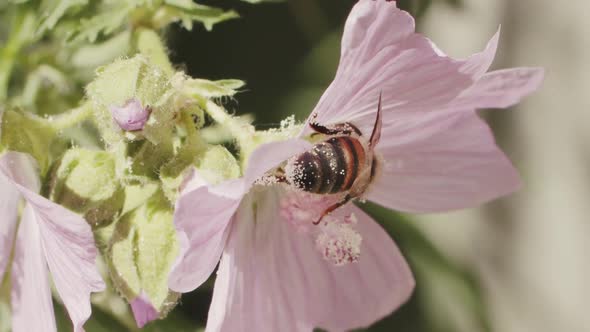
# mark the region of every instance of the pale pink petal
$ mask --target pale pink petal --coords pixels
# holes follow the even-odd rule
[[[33,196],[30,192],[22,192],[27,200],[34,208],[39,226],[45,255],[54,283],[74,325],[74,332],[83,331],[83,325],[91,315],[90,294],[94,292],[100,292],[106,288],[96,266],[97,251],[91,228],[82,217],[38,195]]]
[[[20,196],[15,186],[6,179],[0,173],[0,281],[2,279],[11,254],[13,242],[15,236],[15,232],[18,215],[18,205],[20,198]]]
[[[134,299],[130,304],[134,317],[139,328],[143,328],[146,324],[158,318],[160,313],[154,308],[146,294],[142,292],[139,296]]]
[[[38,174],[39,174],[37,163],[30,155],[23,153],[9,151],[11,152],[4,153],[0,158],[0,173],[10,182],[17,186],[25,188],[34,193],[40,192],[41,184]]]
[[[436,111],[474,83],[474,71],[467,68],[465,62],[443,56],[428,39],[414,32],[414,21],[409,14],[396,8],[395,2],[362,0],[353,8],[346,23],[342,43],[342,55],[335,79],[320,100],[314,111],[317,115],[316,121],[322,124],[332,124],[352,121],[363,133],[369,133],[373,124],[379,96],[382,92],[384,123],[396,120],[399,114],[424,111]]]
[[[506,108],[515,105],[528,95],[534,92],[541,86],[544,76],[544,70],[540,68],[512,68],[490,72],[486,74],[472,87],[464,92],[454,101],[447,106],[446,109],[457,110],[469,110],[485,108]]]
[[[517,172],[506,157],[496,145],[489,127],[473,112],[452,114],[439,121],[439,125],[447,128],[439,131],[431,130],[428,135],[416,136],[414,140],[405,141],[401,144],[395,142],[388,131],[383,132],[382,144],[378,148],[378,153],[384,157],[377,177],[370,186],[367,198],[391,209],[412,212],[434,212],[471,207],[517,190],[520,186],[520,180]],[[432,123],[438,123],[433,118]]]
[[[312,146],[305,141],[294,139],[285,141],[265,144],[256,149],[250,157],[244,178],[228,181],[218,185],[210,186],[194,171],[184,190],[176,204],[174,220],[180,247],[180,255],[174,266],[169,278],[169,287],[173,290],[179,292],[186,292],[194,290],[206,281],[215,268],[224,248],[228,232],[227,227],[243,196],[254,182],[268,171],[293,155],[308,150]]]
[[[49,278],[41,240],[41,236],[33,206],[27,205],[25,208],[16,241],[11,280],[12,286],[11,300],[12,310],[12,325],[14,332],[50,331],[57,331],[53,308]]]
[[[221,261],[208,320],[207,331],[312,331],[314,327],[322,327],[329,330],[348,330],[369,325],[390,313],[407,300],[413,288],[414,282],[410,271],[398,249],[390,238],[378,225],[359,209],[351,205],[341,209],[356,213],[358,220],[358,230],[363,238],[360,261],[339,268],[325,260],[316,248],[314,239],[308,233],[298,233],[294,227],[279,216],[280,189],[271,189],[261,193],[247,195],[237,213],[228,244]]]
[[[151,112],[149,108],[142,106],[140,101],[136,98],[132,98],[123,105],[121,106],[113,105],[109,107],[111,113],[113,118],[120,128],[126,131],[131,131],[142,130],[149,118]]]
[[[40,234],[44,254],[56,287],[74,325],[74,332],[83,331],[83,325],[91,315],[90,293],[104,290],[105,285],[95,265],[97,252],[91,227],[82,217],[47,199],[37,194],[39,184],[35,169],[35,165],[30,156],[22,153],[10,152],[0,158],[0,170],[17,188],[32,210],[34,215],[33,221],[37,223]]]
[[[488,43],[485,49],[481,52],[473,55],[466,59],[465,63],[462,65],[461,70],[463,72],[471,75],[475,78],[478,79],[486,73],[489,69],[492,64],[495,57],[499,41],[500,33],[500,27],[498,30]]]
[[[169,277],[169,288],[177,292],[188,292],[194,290],[206,281],[216,267],[224,247],[228,232],[227,227],[240,202],[244,186],[241,180],[236,180],[216,187],[217,192],[212,191],[210,186],[203,185],[191,191],[182,194],[177,202],[174,217],[174,221],[180,245],[180,254]],[[192,181],[202,181],[195,171]]]

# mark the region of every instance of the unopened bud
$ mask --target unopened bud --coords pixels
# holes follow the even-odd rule
[[[120,128],[126,131],[133,131],[142,130],[149,118],[151,111],[150,107],[143,107],[137,98],[132,98],[123,105],[121,106],[110,106],[109,109],[113,118]]]

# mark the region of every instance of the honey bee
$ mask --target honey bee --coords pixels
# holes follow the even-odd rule
[[[380,138],[382,124],[381,97],[380,93],[376,118],[371,136],[368,140],[357,127],[347,122],[328,127],[310,120],[309,126],[317,133],[326,135],[328,138],[314,145],[312,149],[291,158],[281,170],[283,174],[278,178],[283,182],[299,190],[316,194],[344,194],[343,198],[325,210],[314,224],[319,224],[324,217],[333,211],[347,203],[352,199],[360,197],[366,190],[374,178],[377,170],[377,159],[374,152],[374,148],[377,144]]]

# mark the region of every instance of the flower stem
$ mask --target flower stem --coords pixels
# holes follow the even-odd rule
[[[222,107],[218,106],[215,102],[208,100],[205,105],[206,112],[212,117],[215,122],[228,129],[236,140],[241,150],[249,151],[253,150],[255,142],[254,143],[255,128],[250,124],[228,114]]]
[[[90,103],[85,103],[79,107],[60,114],[55,116],[49,117],[48,122],[51,127],[57,131],[69,128],[89,118],[92,114],[92,108]]]

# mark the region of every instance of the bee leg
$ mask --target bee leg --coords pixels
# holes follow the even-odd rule
[[[329,207],[325,210],[317,221],[313,222],[314,225],[318,225],[324,217],[340,207],[344,205],[350,201],[353,197],[352,195],[348,194],[340,201]]]
[[[328,128],[328,127],[318,124],[320,123],[313,122],[309,122],[309,126],[315,131],[322,134],[329,135],[339,134],[341,132],[340,131]]]
[[[282,175],[275,175],[274,177],[278,183],[287,183],[287,181],[286,176]]]

